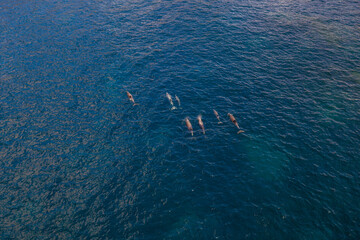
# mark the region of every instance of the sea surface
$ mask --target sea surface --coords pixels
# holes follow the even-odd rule
[[[0,239],[137,239],[142,240],[173,239],[286,239],[297,240],[360,239],[360,2],[356,0],[335,1],[309,0],[92,0],[0,0]],[[230,122],[227,112],[234,115],[244,133],[237,134],[238,129]],[[194,137],[189,133],[184,120],[188,116],[194,128]],[[196,119],[201,113],[207,134],[202,133]],[[138,105],[133,106],[125,92],[130,91]],[[172,109],[165,92],[172,95],[176,109]],[[219,124],[212,110],[218,111],[223,124]],[[173,98],[179,96],[181,107]]]

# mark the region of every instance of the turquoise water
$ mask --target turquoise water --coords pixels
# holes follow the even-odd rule
[[[100,0],[78,1],[13,1],[5,0],[0,3],[0,239],[340,239],[360,239],[360,233],[360,35],[360,14],[359,1],[230,1],[143,1]],[[182,106],[172,111],[165,92],[180,98]],[[237,128],[228,120],[227,112],[234,115],[244,133],[237,135]],[[202,134],[196,118],[201,113],[207,134]],[[193,124],[194,134],[193,138],[184,124],[187,116]],[[132,106],[125,92],[130,91],[139,106]],[[212,109],[218,110],[223,124],[218,124]]]

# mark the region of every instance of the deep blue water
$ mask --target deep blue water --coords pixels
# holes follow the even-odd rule
[[[289,1],[275,0],[266,1],[176,0],[172,1],[150,0],[95,0],[81,1],[59,0],[1,0],[0,5],[0,239],[294,239],[360,239],[360,1],[312,0]],[[171,111],[165,92],[180,97],[182,107]],[[229,111],[234,115],[245,133],[239,134],[226,115]],[[200,113],[203,118],[207,135],[202,134],[196,120]],[[194,128],[194,138],[188,131],[183,120],[188,116]],[[139,106],[131,106],[125,91],[131,92]],[[212,109],[217,109],[224,124],[218,124]]]

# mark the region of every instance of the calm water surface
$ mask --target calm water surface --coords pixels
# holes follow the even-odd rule
[[[81,1],[59,0],[1,0],[0,5],[0,239],[295,239],[360,239],[360,1],[280,0],[261,1],[183,0],[166,1],[156,0],[95,0]],[[183,105],[173,111],[165,96],[166,92],[179,97]],[[226,115],[229,111],[234,114],[245,133],[239,134]],[[201,113],[207,134],[202,134],[195,119]],[[188,116],[194,127],[194,138],[189,134],[184,121]],[[139,106],[131,106],[125,91],[131,92]],[[218,124],[212,110],[217,109],[224,124]]]

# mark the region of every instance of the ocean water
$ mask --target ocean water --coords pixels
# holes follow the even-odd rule
[[[360,1],[353,1],[213,0],[133,0],[95,0],[81,1],[59,0],[1,0],[0,5],[0,239],[278,239],[360,239]],[[181,99],[181,106],[173,111],[165,96],[166,92]],[[234,115],[244,133],[237,135],[237,129],[229,120],[227,113]],[[201,113],[207,134],[203,135],[196,119]],[[183,120],[187,117],[192,121],[194,136],[189,133]],[[138,105],[133,107],[126,95],[130,91]],[[218,110],[223,124],[218,124],[212,109]]]

